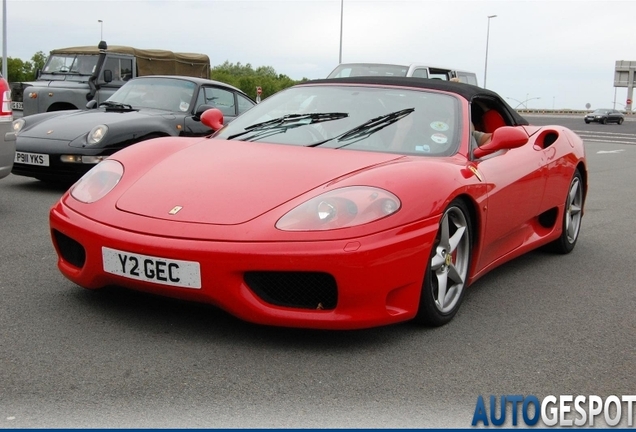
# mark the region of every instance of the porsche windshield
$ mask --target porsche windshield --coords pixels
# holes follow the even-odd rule
[[[393,87],[389,88],[362,86],[330,85],[305,85],[290,88],[271,96],[242,115],[215,134],[213,138],[242,140],[313,147],[323,147],[423,155],[451,155],[458,149],[461,132],[460,102],[456,97],[446,94]]]
[[[134,108],[151,108],[171,111],[176,112],[190,112],[194,92],[196,87],[195,83],[188,80],[175,78],[152,78],[137,78],[128,82],[114,93],[107,101],[108,102],[130,106]]]

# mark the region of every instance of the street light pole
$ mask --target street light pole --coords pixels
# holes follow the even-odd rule
[[[528,106],[528,102],[532,100],[539,100],[542,98],[540,97],[536,97],[532,98],[527,98],[525,102],[526,111],[528,108],[529,110]]]
[[[485,57],[484,80],[484,88],[486,88],[487,78],[487,73],[488,57],[489,39],[489,35],[490,19],[493,18],[497,17],[497,15],[489,15],[491,16],[487,16],[488,20],[487,31],[486,50]]]
[[[516,109],[515,110],[521,106],[523,106],[527,111],[528,107],[527,103],[532,100],[538,100],[542,98],[540,97],[528,98],[529,94],[527,94],[527,98],[523,101],[518,100],[514,98],[508,97],[506,97],[507,99],[512,100],[518,103],[514,109]]]
[[[339,59],[339,64],[343,63],[342,62],[342,50],[343,30],[343,1],[345,0],[341,0],[341,14],[340,33],[340,40]]]
[[[3,10],[2,14],[3,18],[3,22],[2,26],[3,30],[2,41],[3,41],[2,46],[2,76],[8,81],[8,76],[7,53],[7,23],[6,14],[7,16],[6,9],[6,0],[3,0],[3,4],[2,6]]]
[[[98,20],[98,23],[100,23],[100,41],[104,40],[103,39],[103,20]]]

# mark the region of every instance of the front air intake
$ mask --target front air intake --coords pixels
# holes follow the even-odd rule
[[[244,278],[245,282],[252,291],[264,301],[274,305],[295,308],[321,310],[330,310],[335,308],[337,304],[337,285],[333,276],[327,273],[319,272],[305,272],[257,271],[245,273]]]
[[[70,264],[81,269],[84,266],[86,258],[85,248],[79,243],[73,239],[56,230],[53,230],[53,237],[62,258]]]

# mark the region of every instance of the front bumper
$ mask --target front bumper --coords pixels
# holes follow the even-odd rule
[[[15,151],[15,134],[11,130],[11,122],[0,122],[0,178],[4,178],[10,174],[13,166]]]
[[[48,181],[55,181],[71,183],[77,180],[96,165],[94,164],[72,163],[61,162],[60,156],[65,155],[92,156],[104,155],[104,149],[100,148],[81,149],[70,146],[68,141],[42,139],[18,136],[16,144],[16,151],[34,154],[45,154],[49,156],[49,166],[27,164],[16,161],[11,172],[16,175],[31,177]]]
[[[58,268],[68,279],[85,288],[94,289],[115,285],[180,299],[213,304],[243,320],[266,325],[329,329],[357,329],[390,324],[412,319],[418,311],[422,282],[439,221],[433,218],[360,238],[324,241],[272,242],[238,242],[197,240],[155,236],[121,229],[90,220],[59,202],[50,211],[50,223],[54,245],[58,254]],[[105,272],[103,266],[102,247],[172,259],[199,262],[201,270],[201,289],[175,287],[133,279]],[[290,284],[289,274],[311,274],[328,275],[335,283],[337,301],[325,308],[290,307],[263,296],[260,288],[254,285],[254,274],[268,274],[288,284],[284,289],[294,296],[297,290],[303,290],[302,281]],[[67,245],[60,245],[60,237],[79,243],[80,256],[68,252]]]

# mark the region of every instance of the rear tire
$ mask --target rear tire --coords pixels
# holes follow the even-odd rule
[[[443,214],[437,236],[426,269],[421,294],[419,308],[414,321],[431,326],[440,326],[450,322],[457,312],[463,299],[470,266],[472,241],[470,214],[465,204],[459,200],[454,200]]]
[[[574,248],[578,239],[579,235],[583,211],[584,197],[582,176],[577,168],[570,184],[565,202],[565,208],[563,213],[562,226],[562,232],[559,239],[550,244],[552,250],[557,253],[564,254],[570,253]]]

